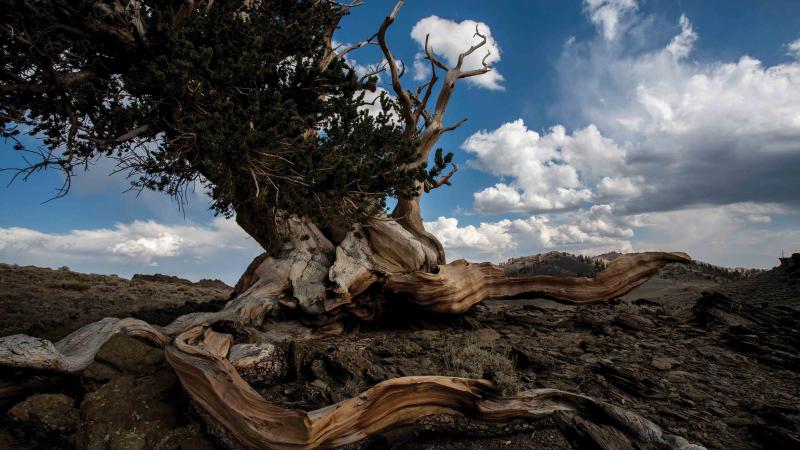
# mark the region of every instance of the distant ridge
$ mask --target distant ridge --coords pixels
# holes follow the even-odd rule
[[[519,276],[546,275],[576,277],[593,277],[607,265],[603,260],[596,260],[591,257],[563,252],[552,251],[545,253],[511,259],[501,264],[507,276]]]
[[[556,276],[585,277],[594,277],[598,272],[603,270],[609,263],[624,254],[619,252],[609,252],[594,256],[577,255],[565,252],[552,251],[528,256],[512,258],[500,264],[504,269],[507,276],[552,275]],[[721,282],[748,279],[766,271],[762,269],[744,268],[729,268],[699,261],[692,261],[687,264],[668,264],[661,272],[665,278],[687,278],[707,279]],[[800,265],[800,256],[797,256],[797,263],[791,258],[781,258],[782,264],[795,264]]]

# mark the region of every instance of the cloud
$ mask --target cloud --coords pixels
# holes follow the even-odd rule
[[[425,59],[425,54],[421,52],[417,52],[413,64],[413,77],[415,81],[425,81],[429,80],[432,74],[432,70],[431,66],[430,61]]]
[[[693,258],[729,266],[774,267],[781,250],[788,252],[800,248],[800,231],[793,228],[775,229],[767,227],[773,216],[798,215],[778,204],[759,204],[746,202],[722,206],[712,206],[671,211],[629,215],[623,214],[612,204],[595,205],[590,208],[567,213],[536,215],[520,219],[508,219],[471,225],[460,226],[456,218],[439,217],[436,221],[425,223],[426,229],[439,238],[446,250],[449,259],[465,258],[474,261],[488,260],[498,262],[514,257],[554,250],[593,255],[611,251],[688,251]]]
[[[425,223],[425,227],[441,241],[447,252],[449,259],[465,258],[471,260],[487,260],[498,262],[514,256],[528,255],[548,250],[567,250],[572,252],[597,254],[613,250],[631,251],[632,247],[627,239],[633,236],[633,232],[628,225],[616,219],[613,215],[613,207],[609,205],[596,205],[589,209],[561,216],[557,222],[545,215],[537,215],[519,219],[505,219],[494,222],[482,222],[479,226],[469,225],[459,227],[457,218],[440,217],[435,221]]]
[[[451,67],[455,67],[459,55],[481,40],[475,35],[476,27],[487,38],[487,42],[484,46],[465,58],[462,67],[464,71],[478,69],[482,67],[481,61],[486,57],[486,63],[493,67],[501,58],[501,50],[492,35],[491,30],[487,24],[470,20],[456,22],[433,15],[422,19],[415,24],[411,32],[411,37],[424,49],[426,36],[429,36],[429,46],[435,54],[442,56]],[[493,68],[489,73],[465,79],[466,82],[491,90],[504,90],[502,83],[504,79],[500,72]],[[422,55],[418,54],[414,64],[415,74],[415,80],[426,79],[430,74],[430,67],[421,59]],[[488,50],[489,56],[485,57]]]
[[[788,54],[799,60],[800,60],[800,39],[798,39],[786,45],[788,53]]]
[[[800,231],[795,228],[775,228],[767,226],[774,215],[793,215],[797,221],[797,214],[778,204],[761,204],[746,202],[723,206],[691,208],[676,211],[654,212],[629,217],[630,222],[648,232],[646,238],[638,240],[635,244],[637,250],[675,249],[689,251],[693,258],[730,266],[774,267],[777,263],[777,258],[783,249],[788,252],[800,250]]]
[[[625,199],[634,198],[642,194],[644,183],[644,178],[640,176],[635,177],[620,177],[616,178],[608,177],[603,177],[597,187],[597,193],[603,198],[612,198]]]
[[[158,267],[157,271],[196,279],[203,278],[221,278],[233,284],[252,258],[261,252],[260,248],[235,222],[218,217],[205,226],[193,224],[181,225],[166,225],[151,221],[136,221],[125,224],[120,223],[111,228],[75,230],[65,233],[46,233],[22,227],[0,228],[0,259],[10,263],[27,264],[49,267],[69,266],[74,270],[104,273],[116,273],[127,277],[135,273],[151,273]]]
[[[586,252],[611,247],[644,250],[686,250],[699,259],[730,265],[772,266],[781,248],[791,251],[800,247],[800,232],[785,226],[800,219],[794,186],[800,186],[800,42],[785,46],[795,59],[768,67],[747,54],[734,61],[694,61],[689,58],[699,37],[685,14],[678,19],[679,32],[666,42],[660,40],[660,31],[643,26],[634,2],[586,1],[586,12],[598,28],[598,36],[584,43],[573,40],[564,47],[558,69],[563,92],[560,107],[565,122],[579,124],[571,131],[558,124],[541,133],[531,130],[521,119],[472,134],[461,147],[473,156],[472,167],[499,177],[496,183],[474,193],[474,209],[480,213],[529,213],[530,218],[486,223],[472,230],[450,222],[449,240],[456,253],[496,259],[554,248]],[[489,250],[452,237],[475,232],[487,234],[482,242],[505,242]],[[515,234],[511,225],[525,222],[531,231]]]
[[[477,227],[470,225],[459,227],[457,218],[439,217],[436,221],[425,223],[426,230],[435,235],[448,250],[466,249],[491,254],[499,253],[513,248],[515,244],[507,230],[506,221],[499,223],[482,223]]]
[[[800,185],[800,172],[788,168],[800,166],[800,59],[767,67],[748,55],[733,61],[696,62],[688,59],[697,35],[686,16],[681,16],[679,23],[681,30],[668,44],[645,51],[633,51],[592,42],[565,48],[559,70],[563,90],[562,109],[572,116],[572,121],[593,124],[604,137],[625,146],[624,165],[608,171],[605,176],[616,178],[643,179],[648,187],[627,205],[630,211],[671,210],[701,204],[720,205],[743,202],[773,202],[798,203],[790,187]]]
[[[620,35],[623,30],[625,24],[625,20],[637,10],[637,4],[635,0],[584,0],[584,8],[591,21],[598,29],[606,41],[613,41]]]
[[[665,49],[668,53],[672,54],[674,58],[679,59],[686,58],[692,50],[694,44],[698,37],[686,15],[681,15],[679,22],[682,31],[672,39]]]
[[[542,134],[529,129],[521,119],[500,125],[497,129],[477,131],[462,144],[462,149],[475,156],[471,166],[501,178],[497,183],[474,194],[474,208],[479,213],[540,212],[585,208],[592,204],[617,201],[619,211],[630,213],[674,210],[704,205],[723,205],[746,202],[799,203],[791,187],[800,185],[800,106],[800,59],[767,67],[748,55],[733,62],[698,62],[687,59],[698,36],[685,14],[679,18],[680,31],[669,42],[646,51],[626,50],[623,45],[608,46],[602,33],[596,40],[565,47],[559,69],[563,91],[562,107],[572,122],[589,124],[568,132],[565,126],[555,125]]]
[[[140,237],[126,240],[114,245],[111,249],[112,253],[124,255],[133,258],[138,258],[149,261],[157,257],[167,257],[176,256],[180,250],[180,246],[186,242],[182,237],[167,232],[163,232],[153,237]]]
[[[623,168],[626,151],[614,142],[602,136],[597,128],[592,125],[569,134],[563,126],[556,125],[543,135],[527,128],[522,119],[504,124],[492,131],[483,130],[475,133],[461,145],[464,150],[476,156],[470,163],[473,167],[500,177],[511,177],[510,184],[501,182],[474,194],[475,209],[481,213],[530,212],[577,208],[598,197],[593,191],[596,184],[603,183],[601,192],[605,198],[632,196],[632,191],[640,189],[634,182],[643,183],[642,178],[609,178],[606,174],[618,174]]]

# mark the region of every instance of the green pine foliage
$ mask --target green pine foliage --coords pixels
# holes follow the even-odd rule
[[[375,117],[360,109],[363,89],[374,89],[376,78],[361,80],[343,59],[337,58],[323,69],[319,63],[326,51],[326,40],[347,10],[336,2],[309,0],[203,1],[168,0],[0,0],[3,67],[0,77],[0,113],[3,137],[17,141],[17,150],[34,156],[19,174],[23,177],[47,168],[58,168],[68,176],[101,157],[115,158],[130,178],[134,188],[163,191],[180,199],[187,188],[198,182],[207,183],[215,212],[230,216],[238,210],[247,210],[249,217],[267,217],[276,211],[327,223],[336,218],[352,224],[385,209],[385,198],[416,196],[415,184],[437,176],[453,157],[437,151],[435,168],[400,169],[416,157],[413,139],[393,119],[397,105],[386,95],[380,99],[385,112]],[[43,138],[44,148],[31,149],[21,145],[20,132]]]

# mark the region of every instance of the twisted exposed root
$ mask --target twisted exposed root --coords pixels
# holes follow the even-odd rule
[[[158,329],[140,320],[129,318],[124,319],[106,318],[80,328],[54,344],[48,340],[20,334],[0,338],[0,365],[13,367],[50,370],[62,372],[73,372],[82,370],[92,363],[97,352],[104,343],[116,334],[120,333],[140,338],[162,348],[169,341],[168,337]]]
[[[200,325],[205,325],[224,320],[234,321],[246,325],[258,325],[266,314],[276,305],[273,297],[259,298],[249,298],[243,297],[229,302],[223,310],[216,312],[194,313],[181,316],[167,326],[159,327],[134,318],[105,318],[80,328],[54,344],[48,340],[20,334],[0,338],[0,365],[22,368],[51,370],[65,373],[81,371],[90,365],[102,345],[118,333],[138,338],[162,348],[170,342],[173,336],[187,329]]]
[[[439,266],[437,273],[416,271],[398,272],[385,272],[389,258],[373,254],[363,257],[357,265],[338,248],[339,260],[329,260],[330,250],[326,243],[326,252],[319,252],[319,242],[307,240],[285,253],[282,258],[267,257],[254,272],[252,285],[220,311],[186,314],[163,327],[153,326],[133,318],[119,319],[107,318],[83,327],[56,343],[24,335],[16,335],[0,338],[0,365],[70,372],[82,370],[90,364],[100,347],[115,334],[121,333],[140,338],[162,347],[174,336],[194,327],[228,320],[244,326],[260,326],[265,316],[279,310],[279,300],[291,292],[303,308],[309,310],[329,310],[334,304],[352,304],[353,298],[342,300],[321,298],[325,292],[324,267],[332,264],[330,273],[340,275],[347,272],[344,267],[350,265],[369,272],[373,283],[378,282],[376,272],[385,278],[384,288],[389,292],[402,295],[427,310],[443,313],[461,313],[485,299],[515,297],[525,295],[544,295],[566,303],[581,304],[604,301],[624,294],[645,281],[669,261],[689,261],[687,254],[655,252],[625,255],[615,260],[595,278],[540,276],[510,278],[505,276],[502,269],[489,263],[471,264],[461,261]],[[357,276],[336,278],[338,282],[344,279],[365,281]],[[353,288],[352,284],[343,288],[344,293]],[[381,261],[381,265],[370,266],[375,261]]]
[[[621,256],[613,261],[594,278],[580,277],[563,277],[543,275],[524,277],[506,277],[502,268],[489,263],[470,264],[463,260],[440,266],[437,273],[416,272],[390,274],[386,286],[388,291],[405,296],[412,302],[428,310],[441,313],[463,313],[475,304],[487,299],[510,298],[525,296],[545,296],[567,304],[586,304],[602,302],[625,294],[646,281],[668,262],[687,262],[691,259],[684,253],[647,252]]]
[[[577,394],[551,389],[540,389],[524,392],[514,397],[500,397],[489,381],[441,376],[416,376],[391,379],[376,385],[356,397],[310,412],[280,407],[265,399],[243,380],[225,357],[205,350],[202,344],[205,332],[203,327],[197,327],[178,336],[172,345],[167,347],[167,359],[178,375],[190,398],[198,406],[209,426],[228,446],[236,448],[283,449],[331,448],[353,443],[392,428],[413,423],[426,416],[443,414],[458,415],[489,422],[501,424],[521,419],[535,420],[561,413],[611,424],[623,432],[612,435],[612,439],[623,439],[673,449],[703,449],[680,437],[668,434],[648,420],[612,405]]]

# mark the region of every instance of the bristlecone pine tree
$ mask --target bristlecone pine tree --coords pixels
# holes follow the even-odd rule
[[[450,68],[426,45],[425,54],[433,75],[425,84],[410,90],[400,82],[406,68],[391,53],[386,34],[405,1],[399,0],[372,37],[353,46],[334,46],[333,35],[341,18],[357,5],[325,0],[0,0],[3,66],[0,76],[0,114],[3,134],[30,163],[15,174],[23,180],[45,168],[63,171],[65,183],[58,195],[68,192],[72,175],[100,158],[112,158],[130,177],[133,188],[163,191],[182,201],[186,188],[204,183],[216,212],[231,217],[266,250],[242,275],[232,299],[221,312],[188,314],[161,328],[135,319],[106,319],[86,326],[57,343],[22,335],[0,338],[0,365],[71,372],[84,369],[110,336],[122,332],[164,347],[189,396],[221,441],[234,448],[310,448],[342,446],[430,414],[454,414],[501,423],[522,418],[534,419],[559,411],[601,419],[625,431],[613,436],[675,448],[690,448],[690,444],[640,417],[586,397],[553,390],[530,391],[513,398],[501,398],[488,381],[435,376],[398,378],[380,384],[336,407],[309,412],[281,408],[260,397],[238,374],[229,358],[232,337],[209,329],[217,321],[234,321],[242,330],[264,328],[266,319],[303,318],[282,328],[295,339],[312,339],[320,334],[340,332],[347,321],[370,320],[388,304],[439,313],[462,313],[484,299],[538,294],[575,304],[608,300],[629,291],[669,261],[687,261],[684,254],[648,253],[620,257],[594,279],[542,277],[508,278],[492,264],[446,263],[442,244],[424,229],[419,203],[425,193],[449,184],[457,169],[450,154],[435,148],[439,137],[465,122],[445,123],[448,103],[460,79],[484,75],[491,67],[463,70],[464,59],[485,52],[486,37],[476,28],[473,42]],[[359,78],[344,56],[369,44],[378,44],[386,60],[375,72]],[[366,91],[375,91],[379,72],[387,72],[394,96],[379,96],[382,113],[370,116],[364,109]],[[44,146],[27,148],[21,134],[39,137]],[[387,215],[385,200],[397,198],[395,210]]]

